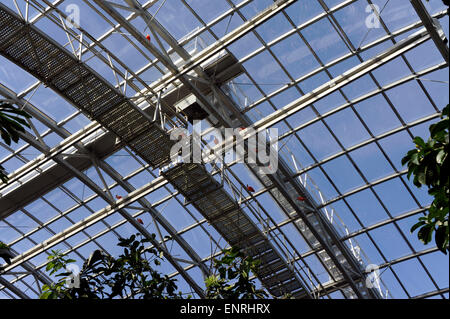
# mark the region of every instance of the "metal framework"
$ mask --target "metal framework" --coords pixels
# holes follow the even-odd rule
[[[276,298],[288,293],[298,298],[448,298],[448,266],[435,248],[420,247],[409,233],[407,221],[426,211],[431,201],[409,184],[394,148],[400,135],[405,145],[420,127],[438,119],[442,100],[434,86],[448,86],[448,47],[443,25],[449,22],[443,7],[427,7],[419,0],[401,5],[387,1],[381,10],[366,0],[342,0],[330,8],[324,0],[301,1],[223,0],[215,8],[203,1],[122,1],[83,0],[75,9],[80,10],[79,26],[63,1],[12,0],[0,6],[0,66],[6,77],[0,79],[0,97],[32,114],[31,129],[21,136],[24,143],[9,147],[0,142],[0,163],[10,171],[10,184],[0,184],[0,240],[9,243],[15,254],[11,265],[5,266],[0,276],[0,296],[6,298],[36,298],[42,285],[52,281],[43,271],[50,249],[59,248],[82,263],[94,246],[114,254],[113,238],[139,232],[165,253],[164,272],[178,279],[182,290],[204,298],[203,278],[211,273],[210,263],[228,244],[242,248],[245,253],[263,261],[256,279]],[[174,143],[169,134],[178,127],[192,131],[191,119],[185,108],[193,106],[205,112],[204,123],[211,128],[242,128],[240,135],[246,141],[255,133],[276,127],[281,130],[277,173],[266,174],[255,164],[245,164],[235,161],[215,165],[196,163],[171,163],[170,150]],[[414,117],[408,116],[396,95],[413,86],[423,100]],[[369,110],[381,103],[393,124],[389,128],[372,119]],[[13,70],[33,77],[29,85],[13,83],[7,73]],[[234,144],[225,141],[214,144],[201,140],[218,154]],[[434,53],[432,63],[420,64],[423,47]],[[48,108],[48,101],[56,101],[70,114],[61,116],[57,105]],[[411,284],[408,276],[424,275],[418,285]],[[396,248],[389,247],[383,236],[397,240]],[[352,22],[366,27],[365,33],[356,32]],[[375,176],[372,171],[378,171],[383,160],[383,174]],[[349,134],[342,131],[343,122],[353,131]],[[361,21],[349,21],[364,12]],[[376,27],[367,27],[369,16]],[[86,21],[102,21],[94,27]],[[393,190],[404,196],[388,196]],[[398,200],[406,208],[396,209]],[[368,161],[367,153],[379,162]],[[246,188],[251,182],[257,191]],[[408,13],[398,18],[398,10]],[[378,217],[368,216],[367,209]]]

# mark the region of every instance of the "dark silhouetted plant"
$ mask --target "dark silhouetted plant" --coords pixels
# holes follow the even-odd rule
[[[0,135],[4,142],[9,146],[10,146],[12,142],[17,143],[20,137],[20,133],[25,132],[25,127],[29,127],[26,119],[31,117],[29,114],[22,110],[20,110],[8,103],[0,102]],[[9,180],[3,166],[2,168],[0,164],[0,180],[5,183]]]
[[[76,279],[76,284],[66,285],[68,279],[70,280],[74,277],[72,273],[65,270],[68,264],[75,261],[63,258],[60,252],[54,252],[49,258],[47,269],[52,274],[58,271],[63,271],[55,276],[61,277],[58,283],[48,286],[44,286],[44,292],[40,299],[58,298],[67,299],[79,299],[83,298],[96,299],[128,298],[135,299],[170,299],[181,298],[181,294],[177,292],[176,280],[162,274],[152,267],[159,266],[164,257],[162,253],[153,248],[145,249],[143,245],[150,240],[137,238],[142,235],[134,235],[127,239],[120,238],[118,245],[124,248],[123,252],[117,259],[100,250],[95,250],[84,264]]]
[[[145,248],[144,244],[149,241],[138,234],[126,239],[119,239],[118,245],[124,248],[123,252],[117,259],[100,250],[94,251],[76,276],[67,270],[69,264],[76,262],[67,258],[59,251],[53,251],[49,257],[46,271],[58,278],[58,282],[43,286],[43,292],[39,298],[44,299],[80,299],[84,298],[95,299],[127,298],[134,299],[177,299],[185,297],[178,290],[175,280],[163,275],[152,267],[160,265],[164,258],[163,253],[154,248]],[[259,261],[246,257],[236,247],[223,251],[223,258],[214,260],[214,273],[205,280],[207,298],[216,299],[263,299],[269,296],[263,289],[257,289],[254,280],[250,278],[259,265]],[[186,298],[192,298],[189,294]]]
[[[433,233],[435,233],[435,242],[440,251],[446,254],[449,249],[449,161],[448,153],[449,151],[449,104],[442,110],[441,120],[437,123],[430,126],[430,137],[426,143],[421,137],[415,137],[413,141],[416,145],[416,149],[410,150],[402,160],[403,165],[407,164],[408,168],[408,178],[414,175],[413,182],[419,188],[424,185],[428,187],[428,193],[435,198],[430,207],[426,216],[420,217],[418,222],[411,228],[411,232],[418,230],[418,237],[425,245],[432,241]]]
[[[57,282],[49,285],[44,285],[42,288],[42,293],[40,297],[42,299],[59,299],[70,298],[70,289],[67,289],[66,285],[71,274],[66,268],[68,264],[76,262],[73,259],[65,258],[61,252],[57,250],[52,250],[50,255],[47,257],[48,261],[46,267],[46,271],[51,275],[55,275],[55,277],[59,278]]]
[[[11,260],[13,257],[13,256],[8,245],[0,241],[0,258],[4,259],[7,264],[11,264]],[[1,266],[0,269],[1,271]]]

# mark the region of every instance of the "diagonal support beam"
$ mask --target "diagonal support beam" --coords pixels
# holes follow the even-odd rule
[[[0,275],[0,284],[2,284],[4,286],[19,297],[23,299],[30,299],[30,297],[24,293],[18,288],[5,279]]]
[[[428,31],[432,39],[445,61],[449,64],[449,48],[447,44],[448,40],[445,38],[445,34],[438,20],[431,17],[421,0],[410,0],[410,1],[416,12],[422,21],[425,27]]]

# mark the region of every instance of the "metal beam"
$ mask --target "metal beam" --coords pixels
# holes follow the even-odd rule
[[[18,288],[2,277],[2,274],[0,274],[0,283],[12,292],[19,297],[23,299],[30,299],[30,297],[24,293]]]
[[[433,291],[416,296],[412,297],[412,299],[424,299],[432,297],[439,295],[443,296],[442,295],[449,292],[449,287],[434,291]]]
[[[449,40],[445,38],[445,34],[438,20],[432,18],[421,0],[410,0],[410,1],[416,12],[422,21],[424,26],[428,31],[432,39],[445,61],[449,64],[449,48],[447,44]]]

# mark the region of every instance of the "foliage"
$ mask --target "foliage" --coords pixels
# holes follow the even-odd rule
[[[61,251],[57,250],[58,251],[52,250],[50,255],[47,258],[49,262],[46,267],[46,270],[51,276],[60,271],[65,270],[57,274],[54,276],[59,278],[58,282],[54,283],[50,285],[44,285],[42,288],[43,293],[41,294],[40,299],[57,299],[61,298],[70,297],[69,291],[66,287],[67,280],[71,273],[66,270],[67,265],[76,261],[74,260],[65,258]]]
[[[4,102],[0,102],[0,135],[4,142],[9,146],[11,145],[11,141],[17,143],[19,139],[21,132],[25,132],[25,127],[29,127],[28,122],[27,124],[26,119],[31,117],[29,114],[22,110],[16,108],[10,104]],[[7,175],[3,167],[0,164],[0,180],[6,183],[8,180]]]
[[[448,153],[449,151],[449,104],[442,110],[441,120],[437,123],[430,126],[430,137],[426,143],[421,137],[415,137],[413,141],[416,143],[416,149],[410,150],[402,160],[403,165],[408,164],[408,178],[414,174],[413,184],[420,188],[424,185],[429,188],[428,192],[434,199],[428,211],[428,215],[419,218],[419,222],[411,228],[411,233],[418,229],[418,237],[424,244],[428,244],[432,239],[433,234],[435,231],[435,242],[438,248],[445,254],[449,251],[449,161]]]
[[[41,299],[48,299],[57,296],[64,299],[79,299],[83,298],[98,299],[110,299],[118,297],[136,299],[168,299],[181,298],[181,294],[176,293],[176,280],[161,274],[151,266],[154,265],[159,266],[164,257],[162,253],[153,248],[145,250],[144,245],[149,240],[145,239],[138,240],[136,234],[127,239],[120,238],[118,245],[124,248],[123,253],[117,259],[99,250],[94,251],[84,264],[79,274],[79,285],[72,287],[65,287],[64,283],[72,273],[62,272],[56,276],[62,277],[58,283],[51,286],[44,287],[46,291],[41,295]],[[63,260],[58,252],[50,257],[54,263],[46,268],[53,273],[66,267],[73,260]]]
[[[67,285],[68,281],[74,283],[72,273],[67,270],[67,266],[75,261],[67,258],[59,251],[52,251],[46,269],[49,274],[59,278],[58,282],[43,286],[43,292],[39,298],[44,299],[110,299],[118,297],[136,299],[178,299],[184,296],[177,289],[176,280],[170,278],[157,272],[152,266],[159,266],[164,258],[163,253],[154,248],[145,248],[144,244],[149,240],[137,237],[141,235],[134,235],[127,239],[120,238],[118,245],[124,248],[123,253],[117,259],[99,250],[93,252],[83,266],[77,277],[77,284]],[[208,277],[205,281],[207,289],[206,294],[208,299],[262,299],[267,297],[267,293],[263,290],[256,289],[252,275],[259,265],[259,261],[246,257],[235,247],[224,251],[223,257],[219,260],[214,260],[215,274]]]
[[[267,293],[261,289],[256,289],[254,280],[250,279],[252,274],[256,271],[260,263],[261,262],[245,256],[237,248],[233,247],[223,252],[224,254],[220,260],[214,259],[214,266],[216,273],[208,277],[205,282],[207,288],[206,293],[207,297],[213,299],[264,299],[268,297]]]
[[[1,241],[0,242],[0,258],[1,258],[5,260],[7,264],[11,264],[11,260],[13,257],[13,256],[10,250],[10,247],[6,244]],[[2,268],[0,265],[0,270],[2,270]]]

